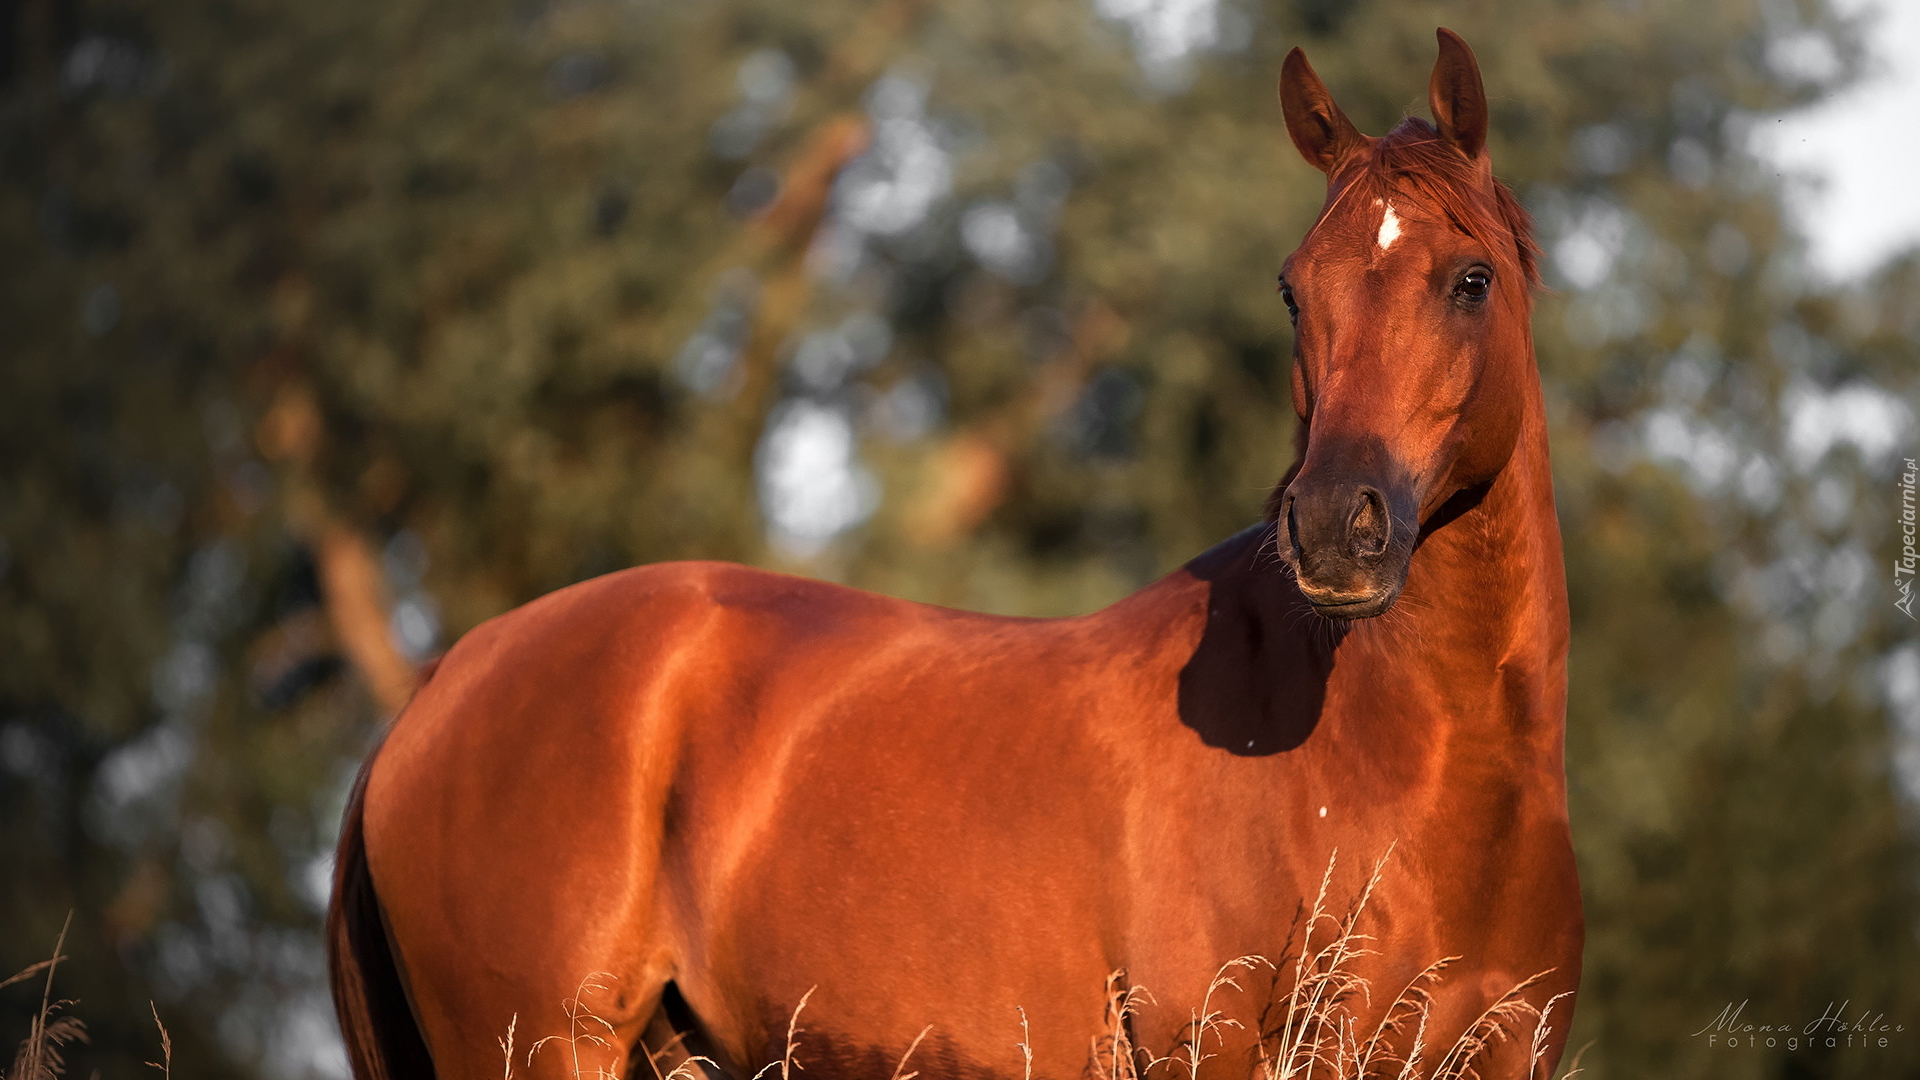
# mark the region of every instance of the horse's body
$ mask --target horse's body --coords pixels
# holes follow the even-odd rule
[[[475,629],[450,651],[395,725],[349,808],[330,936],[343,1023],[359,1076],[493,1077],[508,1024],[544,1036],[588,973],[610,975],[586,1004],[613,1026],[607,1047],[583,1046],[581,1068],[621,1068],[672,984],[714,1053],[746,1072],[782,1054],[790,1014],[811,988],[796,1059],[812,1077],[887,1077],[924,1026],[934,1026],[906,1068],[926,1076],[1021,1077],[1023,1008],[1033,1077],[1077,1078],[1099,1059],[1112,971],[1158,998],[1132,1021],[1138,1045],[1171,1052],[1221,963],[1249,953],[1285,958],[1336,848],[1335,900],[1358,893],[1373,858],[1395,848],[1362,922],[1378,953],[1357,962],[1375,991],[1356,1011],[1372,1019],[1429,962],[1458,956],[1440,985],[1427,1041],[1444,1047],[1502,993],[1546,970],[1526,995],[1536,1006],[1577,984],[1581,929],[1562,766],[1567,615],[1540,394],[1525,337],[1525,282],[1518,285],[1524,372],[1478,363],[1463,402],[1436,392],[1442,413],[1500,408],[1478,436],[1386,448],[1389,476],[1354,489],[1329,462],[1377,458],[1326,365],[1365,333],[1317,358],[1305,311],[1295,378],[1306,452],[1267,523],[1236,536],[1128,599],[1087,617],[1031,621],[956,612],[718,563],[664,564],[574,585]],[[1210,1036],[1205,1076],[1245,1077],[1255,1059],[1259,1004],[1245,979],[1212,1003],[1250,1026]],[[1481,1063],[1483,1076],[1529,1076],[1523,1036]],[[1292,90],[1289,129],[1304,115],[1338,139],[1344,120]],[[550,1046],[518,1075],[568,1076],[573,1061]],[[1332,622],[1382,596],[1398,609],[1383,619]],[[1305,264],[1290,263],[1290,280],[1335,273],[1339,253]],[[1445,225],[1409,218],[1405,230],[1439,245]],[[1557,1023],[1544,1057],[1557,1060],[1565,1025]],[[1327,527],[1340,557],[1320,557]]]

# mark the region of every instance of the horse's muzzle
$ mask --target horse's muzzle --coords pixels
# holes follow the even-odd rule
[[[1411,529],[1396,519],[1388,495],[1376,486],[1352,481],[1302,485],[1298,480],[1285,492],[1277,523],[1279,552],[1294,571],[1299,590],[1319,615],[1347,620],[1378,616],[1391,608],[1404,585],[1411,551]]]

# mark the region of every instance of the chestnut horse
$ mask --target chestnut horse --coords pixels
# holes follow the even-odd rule
[[[930,1024],[907,1069],[928,1077],[1076,1078],[1098,1067],[1111,973],[1158,998],[1132,1018],[1135,1045],[1170,1052],[1223,960],[1287,954],[1336,848],[1335,899],[1358,892],[1374,856],[1395,849],[1365,914],[1374,952],[1356,963],[1375,990],[1353,1007],[1370,1022],[1432,960],[1457,957],[1437,988],[1425,1042],[1443,1048],[1516,983],[1535,1007],[1577,986],[1584,928],[1565,803],[1563,744],[1568,615],[1542,401],[1529,330],[1535,254],[1525,213],[1491,172],[1481,74],[1466,44],[1444,29],[1429,91],[1435,123],[1410,118],[1377,140],[1355,130],[1297,48],[1286,60],[1279,91],[1293,143],[1329,179],[1324,211],[1285,265],[1281,289],[1297,328],[1291,390],[1301,429],[1299,460],[1270,501],[1266,519],[1115,605],[1080,618],[1020,619],[946,610],[734,565],[688,562],[640,567],[571,586],[477,627],[447,653],[364,769],[342,833],[328,933],[335,995],[355,1074],[363,1080],[477,1080],[502,1074],[500,1038],[517,1019],[519,1076],[571,1076],[574,1055],[548,1046],[526,1063],[528,1037],[566,1028],[559,1009],[589,972],[601,972],[578,1068],[649,1076],[640,1037],[661,1015],[695,1031],[719,1069],[741,1075],[781,1057],[793,1009],[810,992],[795,1059],[811,1077],[885,1077]],[[1202,1077],[1248,1077],[1261,1049],[1255,1007],[1223,989],[1211,1003],[1247,1025],[1209,1035]],[[1479,1062],[1482,1076],[1533,1076],[1525,1032]],[[1558,1023],[1539,1056],[1550,1071],[1565,1037]]]

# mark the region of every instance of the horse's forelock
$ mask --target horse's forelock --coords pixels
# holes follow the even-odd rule
[[[1409,117],[1372,145],[1370,152],[1358,153],[1342,186],[1355,188],[1354,193],[1390,201],[1397,196],[1427,205],[1488,247],[1499,268],[1519,272],[1529,288],[1539,285],[1538,252],[1531,216],[1503,182],[1483,176],[1477,164],[1449,145],[1427,121]]]

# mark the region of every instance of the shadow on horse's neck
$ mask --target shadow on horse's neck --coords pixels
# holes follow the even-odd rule
[[[1372,620],[1341,623],[1322,617],[1305,601],[1276,551],[1273,522],[1247,529],[1190,561],[1184,572],[1208,586],[1207,622],[1200,640],[1179,675],[1178,703],[1181,720],[1208,745],[1242,757],[1289,752],[1303,744],[1319,725],[1334,669],[1407,683],[1438,672],[1429,682],[1459,686],[1483,675],[1488,685],[1528,660],[1546,663],[1565,640],[1551,625],[1554,604],[1563,603],[1564,584],[1543,588],[1541,575],[1557,576],[1560,553],[1547,468],[1544,426],[1532,417],[1505,467],[1491,482],[1456,493],[1430,515],[1415,546],[1407,587],[1394,609]]]

